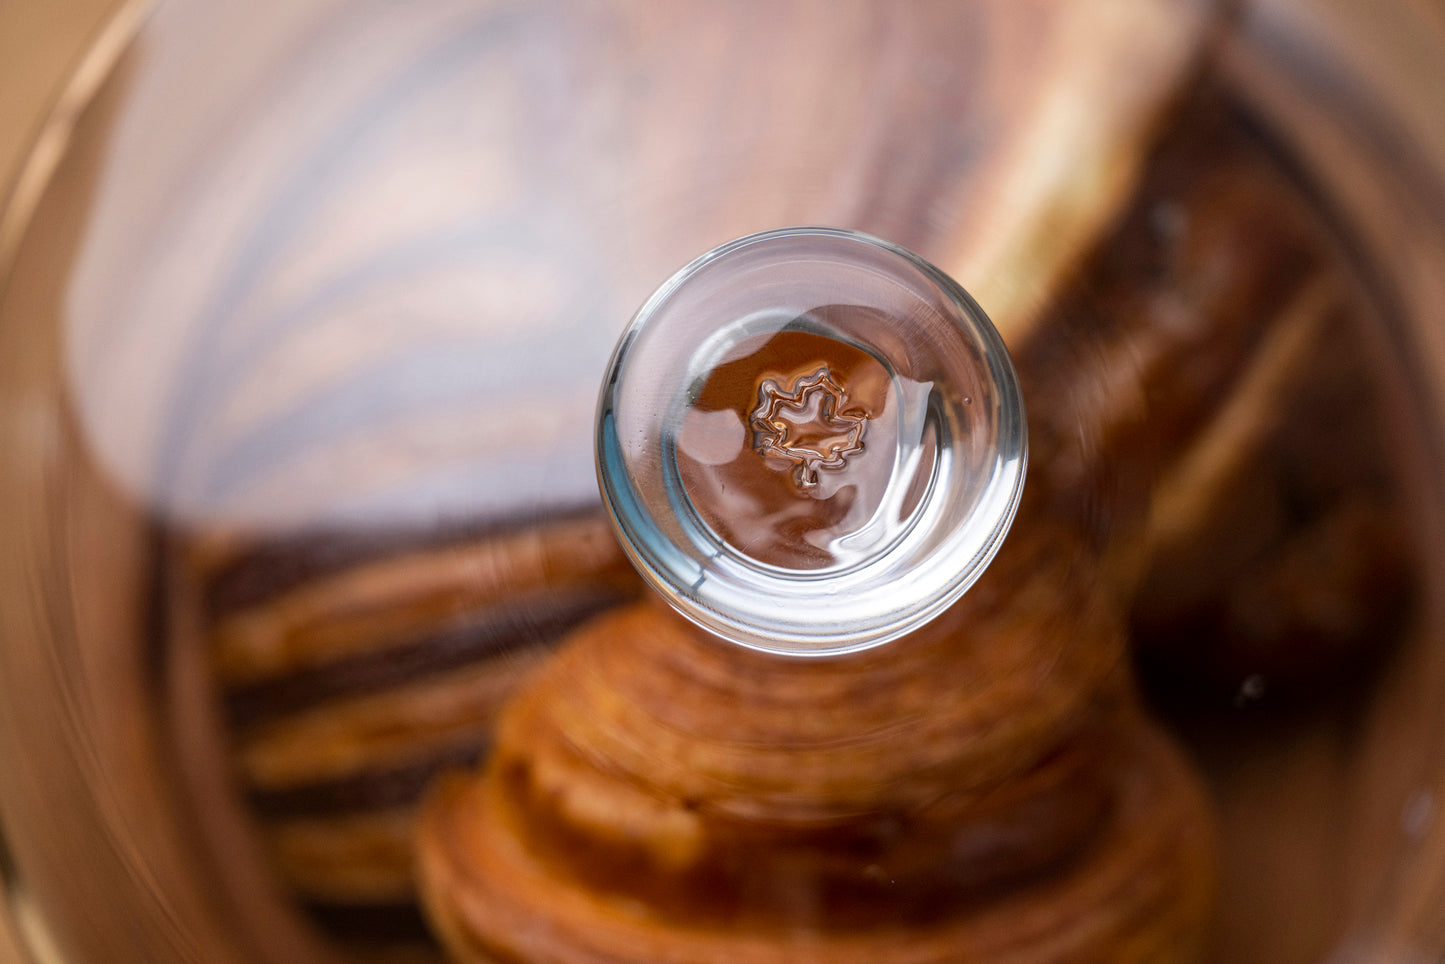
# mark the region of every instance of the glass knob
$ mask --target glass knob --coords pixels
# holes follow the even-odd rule
[[[645,302],[620,340],[603,383],[597,421],[597,466],[602,494],[624,548],[647,581],[682,614],[722,637],[758,649],[801,656],[843,653],[885,643],[924,624],[963,594],[991,561],[1009,528],[1022,491],[1027,457],[1026,421],[1018,380],[1001,338],[974,300],[942,271],[896,245],[853,231],[808,227],[765,232],[729,242],[682,268]]]

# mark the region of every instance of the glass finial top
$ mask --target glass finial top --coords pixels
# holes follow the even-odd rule
[[[907,251],[864,234],[823,228],[797,228],[740,238],[698,259],[663,285],[638,312],[613,357],[598,408],[599,485],[624,547],[647,581],[683,614],[729,640],[758,649],[801,655],[840,653],[876,645],[919,627],[960,596],[990,562],[1009,526],[1023,485],[1027,433],[1017,381],[1003,344],[977,305],[952,280]]]

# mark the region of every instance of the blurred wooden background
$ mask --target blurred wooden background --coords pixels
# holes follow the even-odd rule
[[[7,198],[22,161],[61,85],[110,11],[118,5],[117,0],[0,0],[0,197]],[[8,902],[0,902],[0,964],[28,964],[33,959],[22,951],[16,939]]]
[[[107,13],[119,4],[115,0],[0,0],[0,189],[7,194],[26,150],[65,77],[103,22]]]
[[[13,185],[27,150],[65,80],[119,0],[0,0],[0,204]],[[1389,19],[1371,15],[1372,0],[1306,0],[1306,6],[1316,8],[1332,31],[1351,37],[1354,51],[1363,59],[1371,52],[1406,49],[1396,44]],[[1418,133],[1424,149],[1433,157],[1445,157],[1445,125],[1427,116],[1441,101],[1428,92],[1405,99],[1420,106]],[[0,964],[50,964],[21,951],[14,938],[9,905],[0,900]],[[1433,77],[1432,88],[1437,93],[1445,89],[1445,73],[1421,63],[1398,63],[1399,77],[1385,76],[1386,85]],[[1445,0],[1391,0],[1411,12],[1418,22],[1445,27]]]

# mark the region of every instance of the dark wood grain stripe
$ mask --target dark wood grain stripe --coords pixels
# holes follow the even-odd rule
[[[433,942],[429,929],[417,904],[409,901],[400,901],[380,903],[348,903],[308,900],[303,903],[303,907],[323,930],[348,942],[375,942],[387,944],[415,943],[429,945]]]
[[[207,584],[205,600],[208,613],[215,619],[264,602],[310,582],[353,567],[415,551],[446,548],[541,527],[603,516],[599,505],[552,506],[485,519],[439,516],[425,523],[394,527],[306,530],[273,538],[242,554],[216,572]]]
[[[613,586],[576,587],[567,593],[543,592],[471,615],[462,624],[399,642],[395,645],[357,655],[283,677],[232,689],[224,699],[233,724],[242,729],[343,696],[357,696],[378,692],[442,673],[511,651],[555,645],[569,629],[628,597],[625,592]]]
[[[337,778],[265,790],[250,790],[248,797],[256,812],[264,818],[288,818],[336,815],[349,812],[382,810],[415,803],[435,775],[445,769],[474,767],[485,757],[491,741],[479,741],[454,746],[399,766],[364,771]]]

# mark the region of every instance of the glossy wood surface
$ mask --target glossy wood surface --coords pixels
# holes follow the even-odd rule
[[[66,959],[267,960],[427,954],[411,897],[412,810],[437,768],[476,759],[509,692],[539,665],[574,666],[544,660],[570,623],[637,591],[606,551],[588,556],[586,455],[567,442],[576,419],[479,420],[499,399],[453,390],[465,366],[525,357],[496,351],[511,330],[567,318],[545,347],[574,360],[547,401],[588,409],[587,360],[652,285],[684,260],[729,235],[804,219],[864,227],[920,249],[973,289],[1032,368],[1041,471],[1032,499],[1076,520],[1125,599],[1149,697],[1200,761],[1220,818],[1223,897],[1211,937],[1218,960],[1394,959],[1441,950],[1440,691],[1440,426],[1445,424],[1442,250],[1439,10],[1409,3],[1383,17],[1345,5],[1266,2],[1203,18],[1204,6],[980,4],[900,16],[798,5],[757,39],[727,9],[652,18],[619,13],[558,20],[441,4],[419,13],[295,5],[258,20],[168,7],[83,116],[28,227],[4,297],[5,512],[6,674],[28,697],[8,702],[0,752],[23,792],[0,795],[26,913]],[[211,57],[186,37],[248,37],[248,61]],[[148,587],[159,572],[167,605],[161,646]],[[499,607],[533,571],[547,588]],[[565,454],[534,477],[527,468],[549,444]],[[487,468],[509,446],[517,470]],[[537,551],[559,532],[569,552]]]

